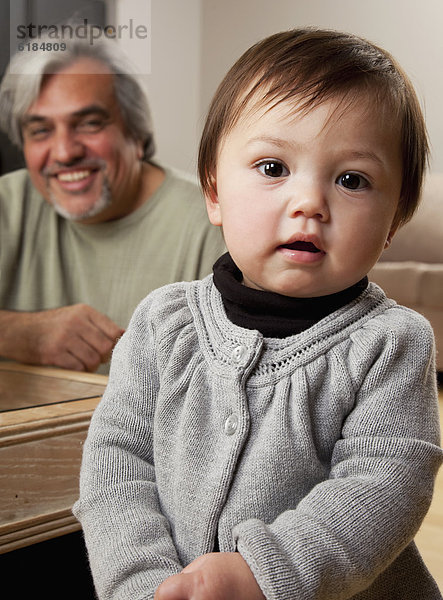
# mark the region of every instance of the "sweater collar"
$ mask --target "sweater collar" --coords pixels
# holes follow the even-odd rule
[[[247,329],[254,329],[259,331],[266,337],[284,338],[304,331],[325,317],[357,298],[366,288],[368,284],[368,278],[364,277],[361,281],[342,291],[327,296],[308,298],[293,298],[270,292],[257,290],[247,287],[242,284],[243,275],[227,252],[214,264],[213,271],[214,284],[220,293],[227,316],[234,324]]]

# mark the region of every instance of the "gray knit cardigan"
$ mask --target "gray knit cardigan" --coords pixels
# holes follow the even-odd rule
[[[430,505],[436,473],[442,460],[439,438],[438,406],[434,367],[434,340],[427,320],[386,298],[381,289],[371,283],[359,298],[300,334],[283,339],[264,338],[259,332],[238,327],[227,319],[220,295],[209,276],[203,281],[173,284],[151,293],[138,307],[127,331],[114,351],[108,387],[93,417],[84,450],[79,498],[73,510],[83,527],[98,598],[130,600],[152,599],[157,585],[197,557],[212,550],[217,537],[221,551],[240,551],[268,600],[432,600],[442,598],[412,540]]]

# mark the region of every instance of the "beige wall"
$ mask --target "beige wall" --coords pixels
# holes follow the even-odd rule
[[[145,22],[150,3],[151,7],[151,43],[150,47],[151,61],[150,74],[142,77],[147,90],[153,119],[157,150],[156,157],[159,161],[193,173],[195,151],[200,133],[198,125],[200,109],[201,0],[118,0],[112,0],[116,16],[116,22],[126,22],[129,16],[140,23]],[[130,44],[123,49],[136,65],[140,65],[140,71],[145,73],[145,65],[135,46]]]
[[[296,26],[311,25],[340,29],[362,35],[381,45],[394,54],[413,80],[425,110],[433,151],[432,169],[443,172],[443,120],[441,107],[443,96],[443,0],[288,0],[152,0],[152,60],[151,75],[146,77],[155,124],[158,143],[158,157],[163,161],[188,171],[194,171],[196,150],[199,135],[210,98],[225,72],[248,46],[269,34]],[[144,6],[147,0],[113,0],[124,12],[130,4]]]

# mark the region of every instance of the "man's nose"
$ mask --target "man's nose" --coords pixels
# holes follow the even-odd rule
[[[51,147],[51,160],[64,164],[69,164],[83,157],[85,153],[85,148],[83,144],[71,129],[67,128],[59,128],[54,134]]]
[[[321,183],[313,181],[306,182],[295,182],[291,190],[287,205],[287,214],[291,218],[303,215],[307,218],[315,218],[323,222],[329,221],[330,216],[327,195],[325,190]]]

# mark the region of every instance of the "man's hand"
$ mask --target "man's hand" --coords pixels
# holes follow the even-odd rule
[[[78,371],[95,371],[100,364],[108,361],[115,344],[124,331],[106,316],[86,304],[77,304],[70,306],[36,312],[22,312],[0,311],[0,356],[24,363],[55,366]]]
[[[200,556],[187,566],[180,574],[174,575],[165,580],[157,589],[153,600],[266,600],[249,567],[240,554],[228,552],[230,553],[212,553]]]

